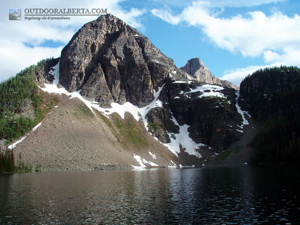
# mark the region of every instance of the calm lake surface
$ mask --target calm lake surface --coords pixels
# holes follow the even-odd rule
[[[134,171],[65,172],[48,172],[0,176],[0,224],[116,224],[253,224],[300,224],[300,183],[299,166],[258,167],[244,166],[242,167],[215,167],[199,169],[165,169]]]

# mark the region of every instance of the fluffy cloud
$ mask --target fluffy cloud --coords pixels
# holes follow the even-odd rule
[[[213,43],[216,47],[224,49],[236,54],[237,53],[241,54],[245,57],[263,57],[267,66],[282,64],[300,66],[298,58],[300,51],[300,16],[295,14],[292,18],[274,9],[269,16],[260,11],[254,11],[250,12],[245,16],[239,15],[229,18],[220,17],[223,9],[219,10],[213,7],[217,6],[215,0],[209,1],[201,1],[193,2],[185,8],[177,15],[173,15],[170,11],[162,9],[152,9],[152,14],[173,25],[184,24],[190,26],[199,27],[206,35],[209,41]],[[248,74],[243,74],[248,71],[252,71],[251,67],[249,68],[241,69],[234,71],[224,73],[224,77],[229,77],[235,80],[239,79]],[[244,1],[238,1],[226,0],[219,6],[241,6],[242,3],[235,3]],[[276,1],[268,0],[253,0],[248,6],[270,3]],[[254,66],[253,68],[261,68],[266,66]]]
[[[262,66],[254,65],[256,66],[251,66],[243,68],[239,68],[231,70],[225,71],[223,75],[223,76],[220,77],[220,79],[225,80],[227,80],[239,86],[241,82],[247,75],[251,74],[259,69],[262,69],[276,66],[280,66],[282,64],[275,63],[277,64],[273,64]]]
[[[145,10],[132,8],[128,10],[123,10],[119,4],[123,0],[105,0],[101,1],[93,0],[89,1],[75,0],[70,1],[52,0],[46,0],[41,3],[34,0],[20,1],[13,0],[9,1],[1,1],[0,6],[0,29],[1,33],[0,46],[0,59],[1,63],[0,72],[0,82],[7,79],[26,67],[36,63],[42,59],[52,57],[59,57],[62,47],[67,44],[77,30],[86,23],[92,20],[96,19],[96,17],[84,16],[74,16],[68,21],[52,21],[48,20],[44,21],[29,21],[24,19],[24,16],[21,21],[8,21],[8,11],[15,8],[22,9],[23,13],[25,8],[84,8],[89,9],[96,8],[107,9],[107,13],[112,13],[129,24],[137,28],[143,29],[142,23],[140,22],[140,18],[145,12]],[[54,43],[53,47],[44,47],[48,40]]]
[[[243,54],[243,56],[258,56],[268,50],[283,50],[289,47],[300,47],[300,16],[296,15],[291,18],[283,14],[279,11],[274,11],[271,16],[267,16],[262,12],[259,11],[249,12],[247,18],[240,15],[230,18],[220,18],[215,16],[216,12],[211,10],[206,2],[198,1],[199,2],[194,2],[183,10],[181,14],[174,16],[168,11],[161,9],[153,9],[151,12],[156,16],[171,24],[176,25],[180,23],[186,23],[191,26],[196,26],[202,29],[209,39],[217,46],[230,51],[231,52],[239,52]]]
[[[60,53],[63,47],[62,46],[54,48],[44,47],[38,47],[30,48],[21,43],[13,43],[2,41],[0,43],[0,59],[3,63],[0,69],[1,75],[1,79],[10,77],[15,75],[19,71],[24,69],[30,65],[35,64],[39,61],[43,59],[48,58],[53,56],[56,57],[60,56]]]

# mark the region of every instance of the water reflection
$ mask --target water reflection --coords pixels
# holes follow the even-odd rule
[[[63,172],[20,174],[9,176],[0,176],[0,223],[53,224],[185,224],[201,223],[206,224],[219,224],[223,223],[240,224],[287,223],[299,223],[300,206],[299,201],[300,184],[298,168],[275,168],[265,167],[255,168],[246,166],[241,167],[171,170],[118,171],[80,172]]]

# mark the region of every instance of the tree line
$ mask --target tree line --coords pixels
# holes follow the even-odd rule
[[[19,158],[18,158],[15,163],[14,153],[12,149],[6,149],[5,151],[1,151],[1,147],[0,150],[0,174],[9,174],[17,172],[18,173],[25,173],[32,172],[33,168],[33,166],[29,164],[24,162],[22,159],[21,153],[19,154]],[[42,167],[41,164],[37,163],[34,169],[36,172],[41,171]]]
[[[14,157],[13,150],[11,150],[7,149],[6,151],[2,152],[0,147],[0,174],[3,173],[14,173],[15,169],[15,162]]]

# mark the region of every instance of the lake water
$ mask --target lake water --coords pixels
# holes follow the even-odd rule
[[[0,176],[0,224],[102,224],[254,224],[300,224],[300,183],[299,166],[258,167],[244,166],[242,167],[216,167],[197,169],[164,169],[137,171],[109,171],[87,172],[48,172]]]

